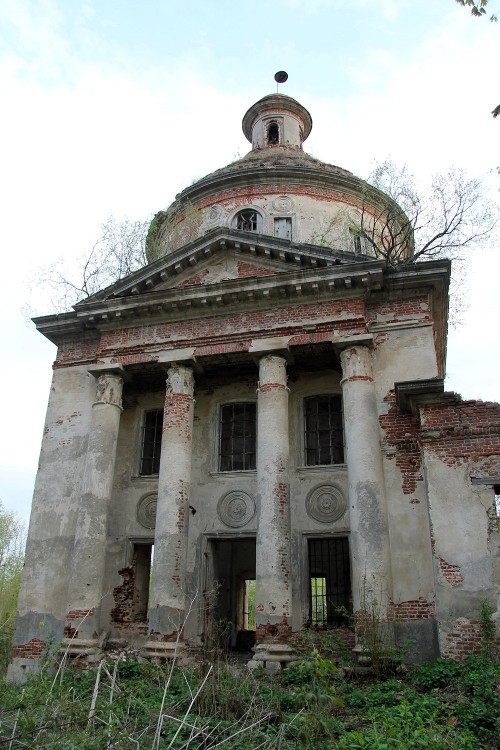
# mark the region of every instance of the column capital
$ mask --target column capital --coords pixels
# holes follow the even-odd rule
[[[359,334],[348,336],[343,336],[337,333],[332,338],[332,344],[336,353],[339,354],[347,348],[356,347],[362,347],[373,348],[374,344],[374,338],[373,334]]]
[[[119,364],[109,364],[105,363],[89,367],[88,371],[96,380],[96,386],[94,406],[108,405],[115,406],[121,411],[122,409],[122,397],[123,383],[127,378],[123,366]]]
[[[174,349],[167,349],[160,352],[158,358],[158,363],[164,367],[167,371],[174,366],[180,366],[192,368],[192,370],[198,374],[202,373],[203,369],[199,361],[196,359],[195,355],[196,347],[190,347],[192,348]]]
[[[279,354],[273,352],[269,352],[259,358],[259,391],[268,386],[282,387],[286,388],[287,385],[286,358]]]
[[[367,346],[361,345],[353,345],[342,350],[340,356],[343,377],[341,383],[343,386],[345,382],[357,381],[373,381],[371,358],[371,351]]]
[[[129,380],[131,378],[121,363],[97,363],[88,367],[87,370],[96,380],[103,375],[109,375],[121,377],[124,382]]]
[[[258,364],[263,357],[270,355],[278,356],[283,358],[289,363],[291,362],[292,358],[289,346],[289,341],[291,337],[267,337],[269,338],[256,339],[252,339],[248,352],[253,355],[254,361]]]
[[[168,370],[167,383],[167,394],[178,394],[192,397],[194,392],[194,375],[192,367],[189,366],[184,363],[171,362],[172,363]]]

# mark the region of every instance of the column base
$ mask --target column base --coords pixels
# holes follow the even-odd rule
[[[264,667],[267,671],[275,673],[284,669],[292,662],[297,661],[298,657],[294,653],[293,649],[289,644],[269,643],[258,644],[252,649],[254,653],[254,657],[248,664],[248,669],[254,669],[258,667]]]
[[[103,644],[102,640],[75,638],[63,638],[57,654],[62,658],[77,659],[91,664],[100,661],[103,656]]]
[[[173,659],[180,659],[186,655],[186,647],[184,643],[180,641],[156,641],[150,640],[145,643],[142,650],[142,655],[147,659],[157,659],[166,661]]]

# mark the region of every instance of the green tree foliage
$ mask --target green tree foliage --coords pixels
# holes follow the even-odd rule
[[[470,7],[472,16],[481,17],[487,14],[486,8],[488,4],[489,0],[457,0],[455,1],[464,7]],[[494,118],[500,115],[500,104],[493,109],[492,114]],[[493,13],[490,17],[490,21],[495,22],[499,21],[496,13]]]
[[[487,14],[486,8],[488,4],[489,0],[455,0],[464,7],[470,7],[472,15],[476,17],[480,17]],[[490,20],[496,22],[498,17],[494,14],[490,15]]]
[[[14,513],[6,511],[0,500],[0,675],[4,674],[10,659],[10,653],[15,620],[16,608],[24,556],[24,527]]]

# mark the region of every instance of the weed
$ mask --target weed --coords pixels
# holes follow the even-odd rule
[[[492,616],[494,614],[495,610],[488,601],[485,599],[480,602],[479,618],[481,641],[481,655],[485,657],[493,657],[496,649],[496,626]]]
[[[438,658],[433,664],[421,666],[414,671],[412,675],[412,680],[414,684],[420,686],[429,690],[435,688],[442,688],[446,687],[460,675],[462,671],[462,666],[458,663],[450,659]]]

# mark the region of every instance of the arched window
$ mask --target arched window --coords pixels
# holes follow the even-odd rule
[[[268,125],[267,132],[267,141],[268,145],[279,145],[280,141],[280,137],[279,128],[278,124],[276,122],[272,122]]]
[[[237,229],[244,231],[259,232],[262,230],[262,216],[254,209],[245,209],[238,212],[234,217],[232,221],[232,226]]]
[[[351,250],[356,254],[361,254],[366,255],[367,253],[365,239],[361,235],[359,230],[352,227],[348,229],[349,231],[351,246]]]

